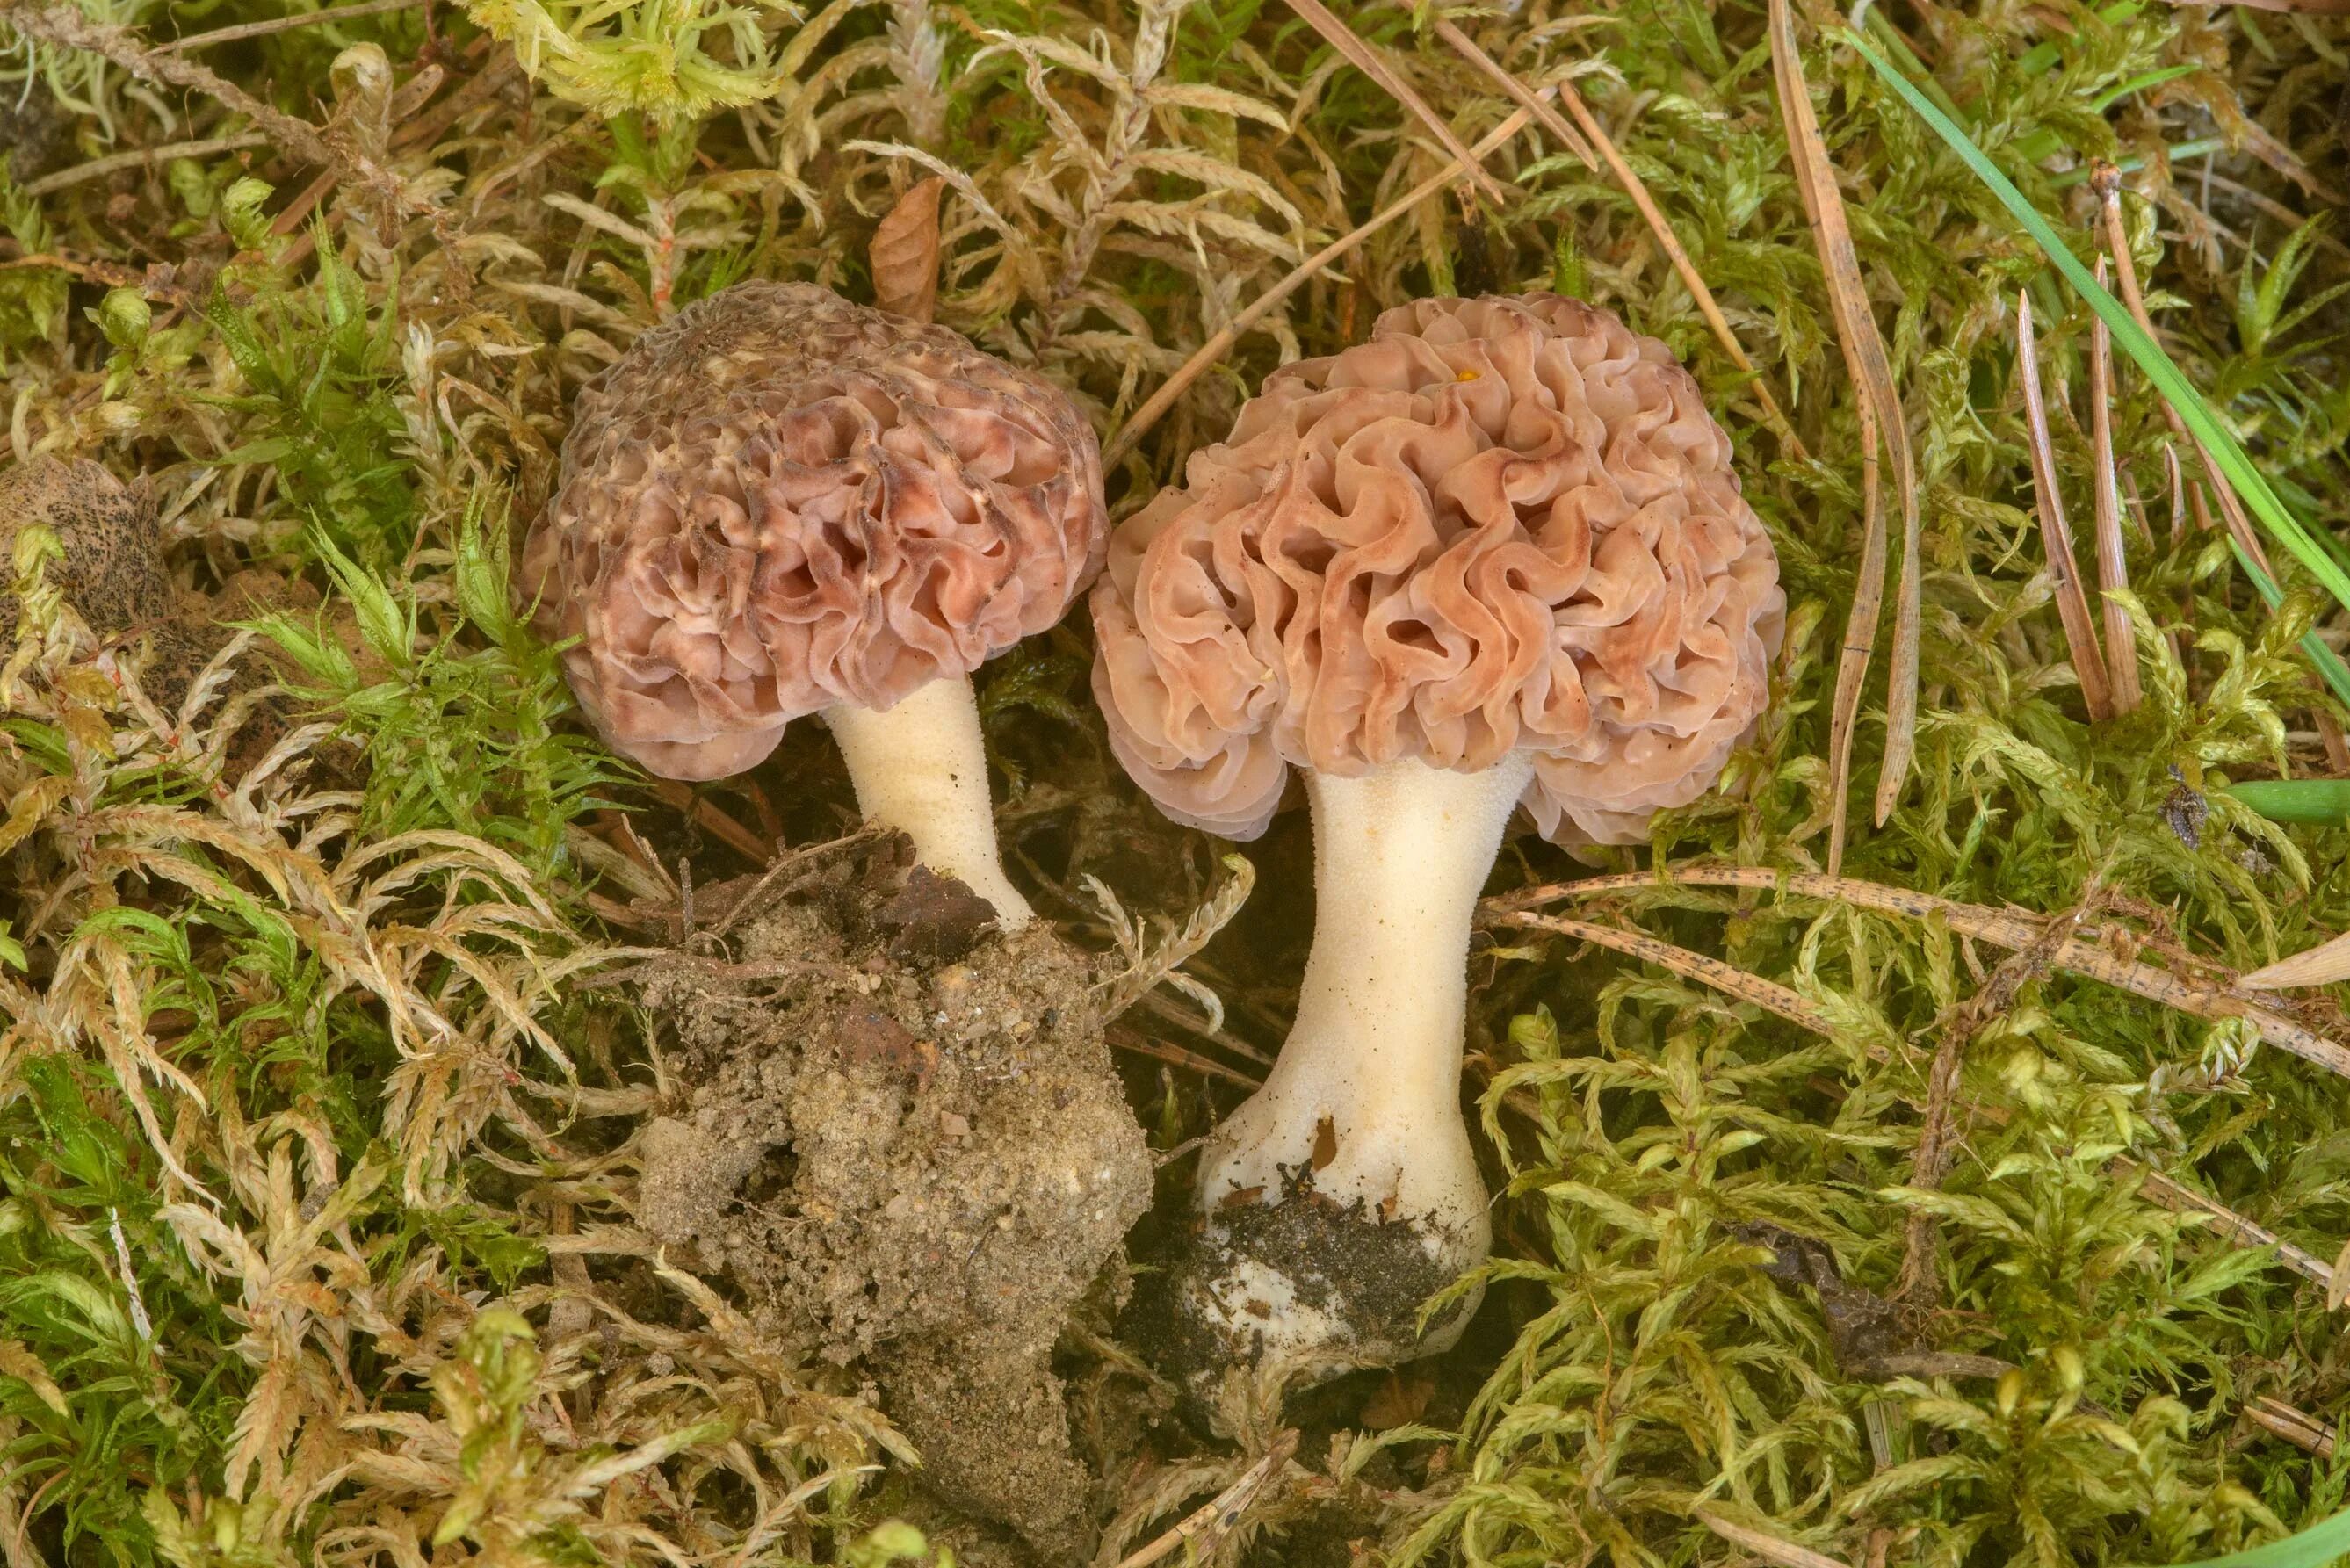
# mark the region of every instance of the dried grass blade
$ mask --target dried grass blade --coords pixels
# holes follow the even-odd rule
[[[2112,701],[2117,716],[2136,711],[2142,701],[2134,628],[2126,611],[2115,595],[2129,587],[2122,530],[2121,509],[2112,434],[2111,402],[2113,385],[2110,334],[2101,318],[2093,318],[2090,368],[2095,542]],[[2100,257],[2095,268],[2099,283],[2106,282],[2106,262]]]
[[[1439,17],[1432,26],[1439,37],[1492,81],[1515,102],[1532,111],[1536,119],[1587,170],[1597,171],[1597,156],[1590,143],[1555,110],[1450,20]]]
[[[1762,1008],[1831,1039],[1835,1032],[1826,1014],[1793,990],[1738,969],[1721,961],[1685,950],[1648,934],[1564,917],[1526,912],[1508,915],[1497,922],[1513,927],[1542,930],[1583,940],[1643,960]]]
[[[2235,1246],[2275,1248],[2279,1262],[2333,1292],[2335,1272],[2318,1257],[2285,1241],[2247,1217],[2160,1172],[2119,1157],[2113,1163],[2117,1171],[2140,1174],[2142,1193],[2177,1212],[2199,1212],[2218,1221],[2213,1231]]]
[[[2019,370],[2025,401],[2036,502],[2054,595],[2074,665],[2092,723],[2108,720],[2115,714],[2112,691],[2074,560],[2073,540],[2059,493],[2041,386],[2036,338],[2027,290],[2018,295]]]
[[[1217,1078],[1252,1091],[1261,1086],[1262,1080],[1181,1046],[1145,1035],[1120,1023],[1108,1026],[1104,1036],[1111,1047],[1144,1056],[1208,1077]]]
[[[1551,86],[1574,119],[1589,148],[1596,151],[1630,199],[1695,302],[1724,351],[1741,370],[1756,378],[1751,385],[1767,420],[1790,453],[1802,460],[1809,454],[1733,333],[1711,290],[1648,191],[1570,81],[1563,77]],[[1476,45],[1449,21],[1435,24],[1440,36],[1496,76],[1572,151],[1577,145],[1569,128],[1541,103],[1539,95],[1485,57]]]
[[[1858,707],[1872,654],[1883,597],[1887,546],[1883,514],[1881,462],[1877,421],[1867,399],[1857,403],[1863,459],[1864,544],[1838,665],[1831,720],[1831,792],[1833,803],[1827,865],[1831,876],[1840,871],[1847,834],[1847,800]]]
[[[1104,446],[1104,468],[1114,469],[1202,374],[1222,359],[1245,333],[1322,269],[1347,254],[1364,240],[1444,189],[1466,165],[1457,160],[1360,225],[1305,259],[1216,332],[1147,400]],[[1487,155],[1521,131],[1534,119],[1530,111],[1521,109],[1494,128],[1471,151],[1477,159]]]
[[[2101,160],[2093,166],[2091,186],[2100,203],[2106,253],[2112,260],[2123,301],[2142,329],[2151,337],[2155,330],[2145,306],[2119,199],[2120,171],[2116,165]],[[2182,418],[2168,400],[2160,400],[2160,410],[2176,443],[2192,444]],[[2179,478],[2175,447],[2164,449],[2173,484],[2173,538],[2178,538]],[[2199,527],[2209,529],[2212,523],[2201,488],[2189,485],[2188,489]]]
[[[1286,0],[1291,8],[1341,55],[1370,78],[1426,127],[1496,206],[1507,205],[1508,198],[1499,182],[1482,168],[1482,154],[1472,151],[1451,129],[1382,56],[1318,0]]]
[[[1864,419],[1865,462],[1881,439],[1902,514],[1903,543],[1887,696],[1887,737],[1875,798],[1875,819],[1881,826],[1898,797],[1914,752],[1921,627],[1918,497],[1907,421],[1857,261],[1835,173],[1810,100],[1787,0],[1772,0],[1769,9],[1770,43],[1792,161],[1824,270],[1846,368],[1877,427],[1872,440]],[[1846,634],[1832,718],[1832,742],[1837,753],[1830,859],[1832,867],[1840,866],[1852,736],[1880,609],[1887,543],[1881,493],[1870,492],[1861,575]]]
[[[1644,890],[1674,884],[1776,891],[1920,919],[1939,917],[1960,934],[2016,952],[2043,940],[2044,924],[2031,918],[1856,878],[1748,867],[1675,867],[1655,871],[1603,876],[1537,888],[1482,901],[1480,919],[1492,920],[1563,898]],[[2350,1076],[2350,1050],[2233,989],[2216,986],[2114,955],[2087,941],[2069,939],[2054,951],[2054,967],[2206,1020],[2241,1019],[2254,1026],[2265,1043],[2345,1076]]]
[[[2098,284],[2062,236],[1961,128],[1861,36],[1846,29],[1843,40],[1868,63],[1887,87],[1923,120],[2022,227],[2077,295],[2106,321],[2116,339],[2192,431],[2213,482],[2226,501],[2234,531],[2246,505],[2258,514],[2262,524],[2341,605],[2350,607],[2350,571],[2324,546],[2277,493],[2215,409],[2128,308]],[[2350,666],[2313,628],[2302,639],[2303,650],[2339,699],[2350,704]],[[2273,607],[2282,603],[2283,592],[2240,536],[2230,543],[2264,599]]]
[[[940,254],[940,203],[946,184],[943,177],[932,174],[906,190],[879,225],[868,247],[877,304],[883,310],[925,324],[934,318]]]
[[[178,38],[156,46],[152,53],[161,55],[188,51],[312,26],[342,23],[362,17],[416,8],[425,5],[429,0],[361,0],[358,3],[223,27]]]

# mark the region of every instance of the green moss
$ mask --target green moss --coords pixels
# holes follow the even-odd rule
[[[949,198],[941,314],[994,350],[1043,367],[1112,431],[1212,332],[1329,236],[1353,227],[1437,167],[1430,139],[1284,5],[1123,0],[405,12],[206,47],[188,53],[286,110],[323,118],[340,45],[380,41],[404,84],[385,159],[438,220],[260,148],[0,195],[0,375],[11,443],[95,456],[155,484],[188,587],[255,565],[300,576],[324,604],[268,617],[294,737],[271,759],[242,754],[217,693],[151,733],[58,606],[0,651],[0,1528],[54,1564],[389,1560],[484,1545],[517,1560],[884,1562],[931,1550],[902,1526],[876,1529],[866,1466],[903,1445],[840,1369],[813,1366],[655,1253],[630,1224],[629,1138],[667,1065],[614,994],[585,987],[688,880],[755,869],[741,835],[805,845],[854,811],[819,741],[677,809],[586,735],[518,607],[506,543],[549,492],[577,385],[677,305],[743,275],[865,285],[864,242],[898,188],[942,165]],[[2334,1322],[2306,1265],[2157,1199],[2147,1172],[2207,1196],[2329,1265],[2350,1233],[2350,1094],[2235,1023],[2011,957],[1931,918],[1697,887],[1646,888],[1571,911],[1637,925],[1798,994],[1825,1036],[1660,970],[1497,930],[1471,1044],[1491,1172],[1506,1187],[1479,1327],[1433,1377],[1426,1407],[1378,1438],[1348,1387],[1302,1406],[1301,1464],[1257,1489],[1226,1547],[1281,1562],[1280,1531],[1339,1509],[1391,1562],[1620,1564],[1752,1562],[1755,1532],[1847,1563],[2168,1563],[2220,1553],[2324,1518],[2350,1474],[2276,1435],[2350,1400]],[[2350,836],[2240,787],[2327,771],[2304,636],[2338,640],[2344,615],[2289,561],[2272,607],[2216,535],[2173,527],[2155,391],[2126,366],[2114,393],[2116,447],[2148,525],[2126,528],[2144,708],[2086,722],[2052,607],[2033,506],[2012,316],[2031,290],[2067,507],[2087,532],[2087,312],[1969,170],[1856,54],[1810,39],[1804,63],[1906,402],[1920,462],[1925,675],[1913,777],[1882,827],[1852,801],[1846,876],[2033,917],[2198,978],[2227,976],[2350,927]],[[1665,338],[1721,410],[1783,561],[1792,622],[1775,703],[1721,789],[1620,857],[1812,869],[1825,854],[1827,703],[1863,527],[1857,418],[1796,188],[1754,0],[1565,6],[1456,19],[1531,81],[1569,69],[1718,296],[1806,451],[1786,444],[1621,192],[1532,133],[1492,161],[1506,211],[1463,191],[1379,232],[1242,338],[1110,480],[1121,511],[1179,472],[1275,363],[1360,338],[1379,309],[1487,275],[1575,290]],[[2339,32],[2313,20],[2128,4],[1872,7],[1860,20],[2086,258],[2093,156],[2132,169],[2125,211],[2164,347],[2330,561],[2349,561],[2350,265],[2319,215],[2338,176]],[[1177,918],[1211,896],[1219,846],[1169,826],[1118,779],[1087,697],[1082,617],[983,675],[1011,857],[1035,886],[1101,877],[1131,909]],[[1252,851],[1259,887],[1190,971],[1223,1003],[1220,1030],[1191,1002],[1150,1027],[1243,1076],[1279,1042],[1304,946],[1305,843],[1284,824]],[[1118,1423],[1155,1397],[1095,1323],[1072,1338],[1073,1383],[1129,1552],[1237,1480],[1271,1434],[1237,1457]],[[163,97],[91,57],[0,57],[33,111],[67,95],[78,160],[239,129],[201,91]],[[1466,138],[1512,106],[1399,5],[1342,6]],[[1232,1085],[1137,1057],[1136,1098],[1165,1147],[1195,1134]],[[101,18],[187,31],[271,19],[261,0]],[[1576,868],[1523,842],[1495,885],[1564,880]],[[1951,1157],[1921,1174],[1929,1106],[1947,1106]],[[1863,705],[1860,753],[1883,742],[1883,659]],[[2344,1036],[2338,995],[2297,999],[2310,1027]]]

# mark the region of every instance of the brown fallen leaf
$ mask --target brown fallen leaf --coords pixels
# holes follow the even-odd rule
[[[940,206],[946,182],[934,174],[905,191],[877,229],[868,250],[878,306],[882,310],[926,323],[934,318],[940,254]]]
[[[1378,50],[1367,42],[1318,0],[1287,0],[1291,9],[1338,53],[1378,85],[1429,130],[1492,203],[1498,207],[1506,206],[1509,199],[1498,181],[1482,167],[1482,155],[1466,146],[1451,128],[1392,67]]]

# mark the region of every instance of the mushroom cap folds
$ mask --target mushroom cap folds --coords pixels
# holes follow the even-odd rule
[[[1772,543],[1739,489],[1729,441],[1666,346],[1581,301],[1540,294],[1421,301],[1383,313],[1367,343],[1277,370],[1243,410],[1228,441],[1193,454],[1185,481],[1118,527],[1091,601],[1098,650],[1092,680],[1119,761],[1171,817],[1232,837],[1254,837],[1270,821],[1293,765],[1347,776],[1402,757],[1473,772],[1520,748],[1535,753],[1535,777],[1523,800],[1544,834],[1566,845],[1637,841],[1656,811],[1690,803],[1710,786],[1762,707],[1785,613]]]
[[[649,333],[580,392],[557,490],[527,540],[521,580],[546,636],[576,641],[564,656],[575,694],[608,742],[660,775],[702,780],[743,771],[765,757],[791,719],[843,702],[882,711],[932,679],[962,677],[992,655],[1055,624],[1099,564],[1106,528],[1097,440],[1067,396],[1042,379],[983,354],[954,331],[886,316],[810,285],[752,282],[696,303]]]

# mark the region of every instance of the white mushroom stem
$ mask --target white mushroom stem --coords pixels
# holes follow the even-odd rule
[[[1264,1085],[1222,1126],[1204,1152],[1197,1198],[1211,1216],[1236,1192],[1257,1188],[1267,1203],[1280,1199],[1289,1172],[1326,1159],[1312,1175],[1315,1190],[1346,1203],[1360,1199],[1372,1219],[1409,1222],[1437,1261],[1461,1269],[1482,1259],[1491,1244],[1486,1197],[1457,1100],[1463,1050],[1467,953],[1474,909],[1511,813],[1532,776],[1531,756],[1518,753],[1482,773],[1455,773],[1410,760],[1383,765],[1358,778],[1306,774],[1315,840],[1316,923],[1295,1024]]]
[[[995,834],[985,754],[972,687],[967,677],[930,681],[883,711],[842,703],[822,712],[843,754],[865,819],[907,833],[920,865],[962,882],[996,908],[1003,929],[1018,929],[1033,917],[1031,907],[1004,875]]]

